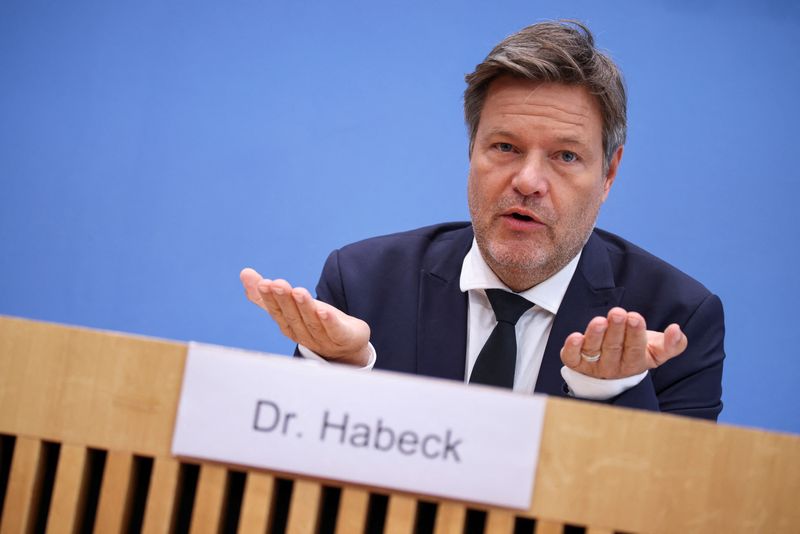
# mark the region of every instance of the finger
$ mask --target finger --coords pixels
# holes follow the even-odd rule
[[[587,326],[585,333],[583,337],[583,342],[580,351],[589,357],[600,353],[601,351],[603,340],[609,323],[605,317],[594,317]]]
[[[248,299],[255,304],[263,308],[265,307],[258,289],[258,284],[263,278],[258,272],[251,268],[245,268],[240,273],[240,280],[245,290],[245,293]]]
[[[343,316],[344,314],[337,309],[321,301],[317,309],[317,315],[328,337],[335,345],[344,346],[349,345],[353,338],[353,333],[351,328],[349,328]]]
[[[310,334],[303,320],[292,293],[292,286],[284,280],[274,280],[271,286],[271,290],[289,328],[293,334],[292,339],[299,343],[306,345],[311,341],[313,346],[313,338]]]
[[[608,326],[602,344],[601,352],[602,352],[601,364],[603,368],[609,372],[616,372],[619,368],[621,358],[624,346],[627,313],[623,308],[615,307],[610,310],[608,316]]]
[[[561,357],[562,363],[568,367],[574,369],[580,365],[582,359],[580,354],[582,345],[584,344],[584,335],[578,332],[574,332],[568,336],[561,351]]]
[[[677,324],[673,323],[666,328],[660,343],[651,344],[648,348],[653,359],[653,364],[657,366],[678,355],[685,351],[688,346],[688,339]]]
[[[688,349],[688,338],[683,332],[678,324],[673,323],[665,330],[666,342],[668,346],[672,346],[677,355]]]
[[[258,283],[258,290],[261,296],[262,301],[265,308],[272,318],[277,324],[284,335],[292,339],[293,341],[298,342],[293,331],[287,321],[273,291],[273,281],[264,279]]]
[[[647,338],[646,323],[643,317],[637,312],[628,312],[626,319],[626,330],[625,334],[622,369],[625,374],[636,374],[645,369],[653,367],[648,361],[647,354]]]
[[[584,357],[592,357],[600,354],[603,339],[608,326],[607,318],[600,316],[594,318],[589,322],[582,338],[582,344],[579,348],[577,363],[573,368],[577,371],[588,376],[596,376],[599,368],[597,361],[589,361]]]
[[[627,313],[625,310],[619,307],[615,307],[610,310],[607,317],[608,325],[602,342],[601,351],[602,356],[595,366],[595,376],[603,378],[611,378],[619,375],[623,352]]]
[[[323,344],[329,341],[326,331],[317,314],[317,303],[306,289],[301,287],[294,287],[291,292],[294,299],[303,322],[311,337],[318,343]]]

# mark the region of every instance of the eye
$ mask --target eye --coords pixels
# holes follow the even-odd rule
[[[501,152],[511,152],[515,149],[513,145],[509,143],[505,143],[501,142],[502,143],[496,143],[495,146],[496,149]]]
[[[577,154],[573,152],[567,151],[565,151],[560,153],[560,158],[563,162],[567,163],[571,163],[577,160],[578,158]]]

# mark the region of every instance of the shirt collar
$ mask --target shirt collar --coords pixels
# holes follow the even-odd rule
[[[566,265],[552,276],[533,287],[517,294],[543,308],[553,314],[557,313],[564,296],[577,267],[582,251],[581,251]],[[460,288],[462,292],[473,290],[500,289],[511,291],[497,276],[484,260],[474,238],[472,245],[463,261],[460,278]]]

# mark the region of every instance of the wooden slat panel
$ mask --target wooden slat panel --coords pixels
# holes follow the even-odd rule
[[[169,456],[170,446],[187,347],[177,343],[10,318],[0,317],[0,407],[0,432],[16,435],[35,436],[48,441],[81,444],[100,449],[128,451],[149,456]]]
[[[494,509],[488,510],[485,531],[488,534],[512,534],[514,530],[515,518],[514,514],[506,510]]]
[[[800,510],[795,501],[800,492],[800,437],[746,429],[571,400],[549,398],[532,505],[523,515],[582,525],[601,525],[623,531],[659,533],[693,531],[723,532],[754,531],[775,533],[800,531]],[[168,456],[186,350],[186,345],[0,317],[0,432],[112,450],[125,450],[154,457]]]
[[[133,464],[133,455],[128,452],[110,451],[107,455],[103,476],[94,531],[97,534],[106,534],[121,533],[130,519],[131,489],[131,476]]]
[[[321,485],[316,482],[298,479],[294,483],[290,506],[286,532],[289,534],[311,534],[316,531],[319,515],[319,511],[321,496]]]
[[[661,534],[692,531],[715,532],[800,532],[800,507],[795,504],[800,491],[800,437],[739,428],[686,418],[561,399],[548,398],[546,414],[532,505],[528,514],[580,525],[601,525],[622,531]]]
[[[43,475],[42,456],[42,444],[41,440],[24,437],[17,437],[13,453],[12,461],[3,510],[2,524],[0,524],[0,534],[21,534],[29,532],[33,527],[32,506],[39,501],[39,495]]]
[[[586,528],[586,534],[614,534],[614,529],[611,529],[599,527],[594,527],[590,526]]]
[[[363,532],[365,528],[369,499],[369,494],[367,490],[358,488],[348,487],[342,489],[337,519],[336,528],[336,534],[345,534],[353,532]]]
[[[535,530],[535,534],[563,534],[564,524],[560,522],[553,521],[541,519],[537,519],[536,524]]]
[[[169,457],[155,457],[148,491],[148,495],[145,510],[142,530],[143,534],[168,534],[172,529],[174,518],[176,495],[178,485],[180,466],[179,462]]]
[[[254,471],[249,471],[247,475],[238,529],[238,534],[263,534],[267,532],[271,515],[271,509],[274,490],[274,476]]]
[[[392,494],[389,498],[385,527],[385,534],[410,534],[413,532],[416,513],[416,499],[405,495]]]
[[[200,472],[192,515],[190,530],[190,534],[217,534],[219,530],[226,490],[227,474],[225,467],[212,464],[201,464]]]
[[[437,510],[434,534],[461,534],[464,530],[464,525],[466,517],[466,507],[461,504],[446,501],[440,503]]]
[[[77,527],[78,513],[84,506],[88,482],[86,478],[87,474],[87,448],[81,445],[63,444],[60,450],[51,503],[47,523],[46,534],[72,534]]]

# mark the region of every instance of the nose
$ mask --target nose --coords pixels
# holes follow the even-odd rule
[[[534,154],[529,154],[521,163],[512,180],[512,186],[518,193],[524,196],[542,196],[546,195],[549,189],[549,182],[547,166],[545,159]]]

